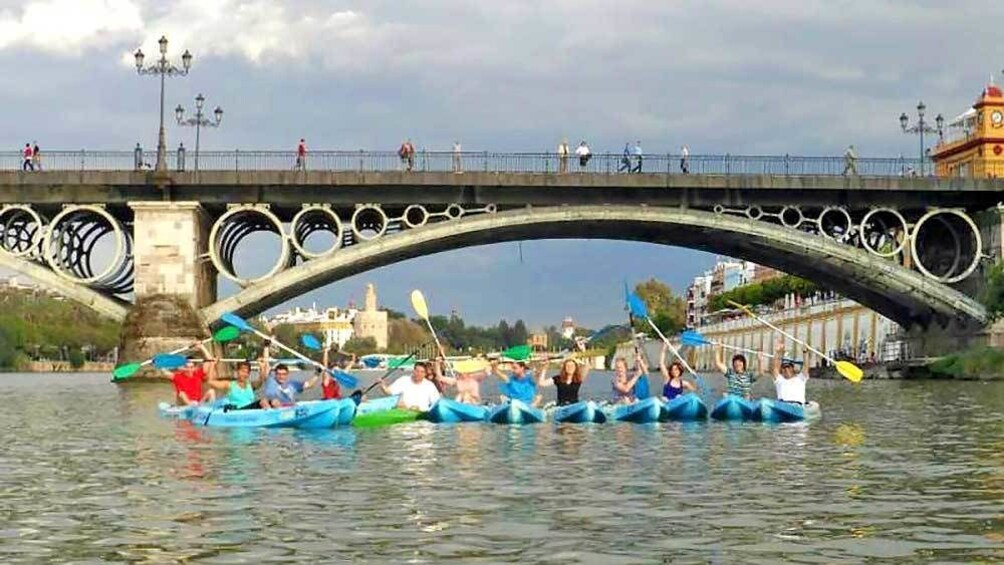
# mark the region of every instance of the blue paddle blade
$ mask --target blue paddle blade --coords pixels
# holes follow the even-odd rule
[[[647,308],[643,300],[634,293],[629,293],[627,301],[629,310],[632,316],[643,318],[648,318]]]
[[[301,344],[308,349],[315,350],[320,350],[322,347],[319,341],[314,335],[310,334],[302,334],[300,337]]]
[[[638,401],[639,400],[643,400],[649,398],[651,395],[648,375],[643,375],[636,383],[634,389],[634,393]]]
[[[681,335],[681,344],[688,346],[701,346],[711,344],[699,333],[692,330],[686,330]]]
[[[242,331],[249,331],[253,329],[242,317],[230,312],[220,315],[220,320],[228,324],[236,327]]]
[[[187,360],[185,356],[178,354],[164,354],[156,354],[152,359],[152,364],[159,369],[171,370],[180,368],[186,364]]]
[[[358,379],[353,375],[339,369],[330,370],[333,377],[338,381],[340,385],[349,388],[356,388],[358,385]]]
[[[365,357],[360,360],[365,367],[372,369],[378,367],[381,361],[378,357]]]

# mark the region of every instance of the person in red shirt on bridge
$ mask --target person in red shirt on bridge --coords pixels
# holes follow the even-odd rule
[[[213,402],[215,398],[215,392],[211,387],[203,394],[203,384],[215,378],[216,368],[216,361],[210,354],[203,343],[199,342],[198,347],[203,355],[203,362],[198,365],[193,357],[189,356],[183,368],[168,374],[175,388],[176,398],[176,404],[180,406],[196,405],[202,402]]]

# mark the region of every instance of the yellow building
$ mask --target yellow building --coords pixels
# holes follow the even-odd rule
[[[984,88],[974,106],[950,122],[945,137],[931,150],[931,157],[935,164],[936,175],[940,177],[956,177],[999,178],[1004,177],[1004,94],[1000,88],[992,83]]]

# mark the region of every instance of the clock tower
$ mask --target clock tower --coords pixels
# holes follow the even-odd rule
[[[945,137],[931,150],[931,157],[934,162],[937,177],[1004,178],[1004,92],[991,81],[981,93],[976,102],[971,108],[950,122]]]

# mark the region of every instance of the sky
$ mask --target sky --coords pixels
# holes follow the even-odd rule
[[[167,35],[174,58],[187,48],[195,55],[191,75],[169,81],[166,105],[192,108],[194,95],[204,92],[209,107],[223,106],[224,125],[201,136],[203,149],[292,149],[302,136],[313,149],[394,149],[407,136],[421,149],[448,149],[456,138],[469,150],[550,151],[562,137],[588,140],[594,151],[618,151],[627,140],[641,140],[646,152],[673,152],[686,142],[692,153],[838,155],[852,142],[860,157],[916,155],[917,139],[900,133],[898,117],[924,99],[929,113],[955,117],[969,106],[989,78],[1004,66],[999,27],[1004,18],[1004,3],[997,0],[663,0],[549,0],[428,0],[424,2],[313,0],[0,0],[0,117],[6,146],[14,150],[30,139],[49,149],[156,147],[157,85],[151,77],[136,77],[132,54],[139,46],[153,59],[160,35]],[[406,311],[408,290],[422,287],[434,310],[455,310],[475,324],[522,317],[533,327],[559,323],[566,314],[593,328],[621,318],[621,282],[659,277],[679,291],[715,257],[689,250],[635,243],[596,241],[524,242],[522,264],[514,243],[450,252],[375,270],[317,290],[287,304],[338,304],[361,299],[366,282],[374,281],[384,305]],[[194,146],[194,131],[170,126],[167,144]]]

